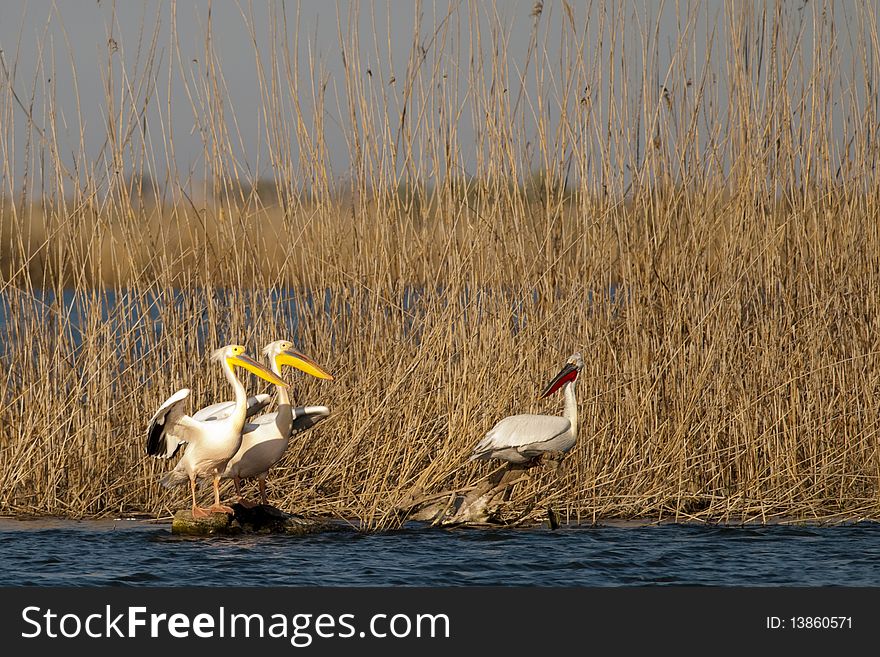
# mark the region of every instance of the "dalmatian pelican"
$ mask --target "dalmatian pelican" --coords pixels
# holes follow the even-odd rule
[[[233,479],[240,504],[246,507],[256,506],[242,495],[241,479],[258,477],[261,504],[267,505],[266,481],[268,470],[282,458],[293,436],[303,432],[329,416],[330,410],[325,406],[308,406],[292,407],[287,387],[277,386],[277,410],[251,419],[243,428],[241,445],[236,453],[228,462],[222,477]],[[333,380],[332,376],[309,358],[295,350],[291,341],[279,340],[266,345],[262,353],[269,358],[273,372],[280,377],[282,364],[291,366],[320,379]]]
[[[584,365],[581,353],[576,353],[569,357],[565,365],[548,384],[539,398],[543,399],[562,388],[565,401],[563,416],[520,414],[507,417],[499,421],[476,445],[469,460],[499,459],[515,464],[526,464],[536,460],[544,454],[566,453],[575,445],[577,434],[578,412],[575,392],[577,379]]]
[[[173,470],[164,476],[159,482],[168,488],[189,481],[192,493],[192,513],[194,518],[207,517],[211,512],[232,513],[232,509],[220,503],[219,486],[220,474],[241,444],[241,433],[248,411],[248,397],[244,386],[234,373],[234,366],[243,368],[280,387],[288,386],[279,376],[245,354],[245,348],[240,345],[228,345],[213,352],[211,359],[219,363],[235,394],[234,407],[224,414],[215,411],[199,419],[185,413],[185,401],[191,393],[187,387],[177,391],[164,402],[149,421],[147,434],[146,451],[149,456],[165,459],[172,458],[182,445],[186,445],[182,456]],[[214,504],[206,509],[198,506],[196,496],[196,480],[200,477],[213,477]]]

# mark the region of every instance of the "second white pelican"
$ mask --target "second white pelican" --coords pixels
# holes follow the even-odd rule
[[[213,352],[211,359],[219,362],[227,379],[235,393],[235,402],[233,410],[222,417],[198,420],[184,413],[184,402],[190,394],[190,389],[184,388],[176,392],[161,405],[149,422],[146,449],[148,455],[165,459],[172,458],[181,446],[186,443],[183,455],[173,470],[159,480],[162,485],[169,487],[190,481],[193,517],[206,517],[212,512],[233,513],[232,509],[220,503],[219,486],[220,474],[241,443],[241,431],[245,423],[248,409],[248,397],[244,386],[234,373],[233,366],[241,367],[280,387],[288,386],[279,376],[244,354],[245,348],[240,345],[229,345]],[[214,504],[206,509],[198,507],[196,497],[196,481],[199,476],[213,478],[214,492]]]
[[[267,504],[266,481],[268,470],[282,458],[292,436],[306,430],[329,415],[330,410],[325,406],[292,407],[287,387],[277,386],[277,411],[264,414],[250,420],[243,428],[241,445],[235,455],[230,459],[221,477],[233,479],[240,503],[247,507],[254,505],[242,496],[241,479],[258,477],[261,504]],[[282,365],[291,366],[318,378],[332,380],[332,376],[306,356],[294,350],[294,346],[290,341],[278,340],[267,345],[262,352],[270,359],[272,369],[280,378]]]
[[[469,460],[499,459],[516,464],[528,463],[547,453],[566,453],[575,445],[577,436],[578,411],[575,390],[578,376],[584,365],[581,353],[574,353],[567,361],[565,365],[546,387],[539,398],[544,398],[562,388],[565,400],[564,417],[533,414],[522,414],[506,417],[498,422],[475,447]]]

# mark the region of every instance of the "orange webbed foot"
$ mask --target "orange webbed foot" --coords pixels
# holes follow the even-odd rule
[[[207,510],[213,513],[223,513],[231,515],[234,515],[234,511],[231,507],[221,504],[214,504]]]

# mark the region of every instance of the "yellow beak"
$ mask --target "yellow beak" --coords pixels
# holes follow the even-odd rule
[[[245,355],[240,355],[227,358],[230,365],[241,367],[253,373],[263,379],[273,384],[281,386],[286,388],[291,387],[286,382],[270,370],[256,361]]]
[[[333,380],[333,376],[324,370],[312,360],[304,355],[289,348],[275,356],[277,365],[289,365],[315,377],[323,379]]]

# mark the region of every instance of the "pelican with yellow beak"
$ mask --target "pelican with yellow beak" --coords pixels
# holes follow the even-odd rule
[[[268,470],[282,458],[292,437],[307,430],[328,416],[331,412],[327,406],[312,406],[292,407],[287,386],[277,386],[277,410],[252,419],[243,427],[241,444],[235,455],[229,460],[222,477],[233,479],[240,504],[246,507],[255,506],[242,495],[241,479],[258,477],[261,504],[267,504],[266,482]],[[334,380],[332,376],[311,359],[295,350],[291,341],[279,340],[266,345],[262,353],[270,359],[272,371],[280,377],[282,365],[291,366],[319,379]]]
[[[245,354],[245,348],[240,345],[228,345],[213,352],[211,359],[219,362],[227,379],[234,389],[235,399],[233,408],[227,413],[217,413],[206,419],[196,419],[185,413],[184,402],[190,394],[190,389],[184,388],[176,392],[163,403],[149,421],[146,451],[149,456],[166,459],[173,457],[181,446],[186,445],[184,452],[174,469],[159,481],[163,486],[169,487],[189,481],[192,493],[192,513],[194,518],[207,517],[211,512],[232,513],[232,509],[220,503],[219,486],[220,475],[241,444],[241,435],[248,413],[248,397],[244,386],[235,373],[233,367],[240,367],[251,372],[282,389],[288,386],[280,377]],[[198,477],[213,477],[214,504],[206,509],[198,506],[196,498],[196,482]]]

